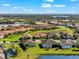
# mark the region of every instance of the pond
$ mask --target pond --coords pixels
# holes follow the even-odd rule
[[[79,56],[51,56],[47,55],[45,56],[41,56],[37,59],[79,59]]]

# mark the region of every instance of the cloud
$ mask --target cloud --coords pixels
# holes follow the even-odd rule
[[[45,0],[49,2],[54,2],[54,0]]]
[[[48,3],[43,3],[42,6],[43,7],[45,8],[52,7],[52,5]]]
[[[78,1],[76,0],[70,0],[73,1]]]
[[[32,12],[34,10],[29,10],[27,11]]]
[[[19,7],[14,7],[12,8],[17,9]]]
[[[3,4],[3,6],[10,6],[10,4]]]
[[[56,7],[65,7],[65,5],[63,4],[59,4],[61,5],[53,5]]]
[[[27,9],[22,9],[25,11],[27,11]]]

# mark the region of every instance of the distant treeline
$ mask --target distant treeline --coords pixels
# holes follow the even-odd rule
[[[69,19],[70,20],[79,20],[79,15],[72,14],[74,15],[66,14],[54,14],[56,15],[48,14],[4,14],[0,15],[0,22],[4,23],[5,22],[21,22],[30,23],[34,23],[36,21],[44,21],[57,20]],[[65,17],[62,17],[63,16]]]

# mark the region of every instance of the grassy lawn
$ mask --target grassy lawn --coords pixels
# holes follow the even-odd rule
[[[79,24],[79,20],[75,20],[74,22],[78,24]]]
[[[47,54],[56,55],[62,55],[60,54],[65,55],[77,55],[78,54],[79,56],[79,52],[71,51],[74,49],[75,49],[79,50],[78,48],[68,49],[60,49],[56,50],[56,48],[53,48],[48,50],[41,48],[40,49],[36,43],[36,46],[34,47],[29,47],[28,50],[24,51],[23,52],[17,43],[14,45],[14,46],[17,51],[18,55],[15,57],[9,59],[37,59],[35,58],[39,55],[49,55]],[[5,44],[3,45],[7,48],[11,48],[11,45],[9,44]],[[29,55],[29,56],[28,57],[28,55]]]
[[[17,35],[9,35],[8,37],[1,39],[0,40],[1,41],[9,41],[7,42],[12,41],[16,41],[22,36],[19,34],[15,34]]]
[[[36,34],[34,33],[42,32],[46,33],[51,32],[59,33],[61,31],[65,32],[71,35],[73,34],[74,30],[75,29],[71,29],[63,26],[58,26],[58,28],[57,29],[45,30],[40,30],[27,32],[25,33],[28,33],[32,35]]]
[[[62,31],[67,33],[71,35],[73,35],[73,32],[76,30],[72,29],[62,26],[57,27],[60,28],[55,30],[56,31]]]
[[[31,31],[28,32],[28,31],[23,34],[29,34],[34,35],[35,33],[42,32],[49,33],[47,32],[52,32],[59,33],[61,31],[65,32],[71,35],[73,35],[74,30],[63,26],[59,26],[57,29],[45,30],[43,30]],[[7,37],[3,39],[0,39],[0,41],[17,41],[21,36],[21,34],[16,34],[14,35],[10,35]]]
[[[36,46],[31,48],[30,46],[27,51],[23,52],[25,51],[22,51],[17,42],[14,46],[15,48],[18,52],[17,51],[18,55],[16,57],[12,58],[9,59],[37,59],[35,58],[39,55],[50,54],[54,55],[52,54],[60,54],[58,55],[63,54],[68,54],[68,55],[72,54],[76,55],[74,54],[79,54],[79,52],[75,52],[75,50],[73,53],[72,49],[64,49],[66,50],[60,49],[56,50],[56,48],[51,49],[50,48],[47,52],[46,49],[43,49],[39,48],[38,44],[36,44]],[[29,34],[34,35],[34,34],[39,32],[43,32],[48,33],[46,32],[51,32],[60,33],[58,32],[63,31],[70,34],[71,36],[73,34],[74,30],[72,29],[61,26],[56,29],[48,30],[42,30],[32,31],[26,32],[24,33]],[[16,41],[20,38],[22,34],[17,34],[15,35],[10,35],[6,38],[2,39],[0,39],[0,41],[3,41],[4,40],[8,42],[11,41]],[[9,44],[5,43],[6,44],[3,44],[5,48],[9,48],[13,47]],[[29,58],[28,56],[29,54]],[[79,50],[79,49],[78,48],[78,50]]]
[[[65,32],[71,35],[73,35],[74,30],[69,28],[67,28],[63,26],[60,26],[56,29],[47,30],[43,30],[31,31],[27,32],[29,31],[25,32],[25,34],[29,34],[34,35],[35,33],[42,32],[49,33],[47,32],[52,32],[59,33],[61,31]],[[0,41],[17,41],[21,36],[21,34],[16,34],[14,35],[10,35],[7,37],[3,39],[0,39]]]
[[[55,55],[55,54],[59,55],[64,54],[65,55],[69,55],[74,54],[72,55],[77,54],[79,54],[79,52],[75,52],[75,50],[73,53],[72,49],[66,49],[68,50],[64,49],[66,50],[58,49],[56,52],[56,48],[50,49],[47,51],[44,49],[31,48],[29,48],[28,51],[30,53],[39,55],[42,54],[40,55],[49,54]]]

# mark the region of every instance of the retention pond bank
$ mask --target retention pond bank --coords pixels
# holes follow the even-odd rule
[[[41,56],[37,59],[79,59],[79,56],[59,56],[47,55],[42,55],[44,56]]]

